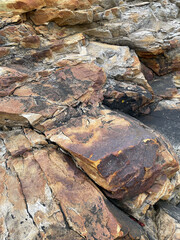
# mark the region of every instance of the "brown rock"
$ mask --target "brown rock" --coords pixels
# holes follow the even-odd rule
[[[106,80],[106,76],[102,69],[91,63],[83,64],[79,64],[75,66],[68,67],[68,66],[62,69],[57,69],[52,75],[45,78],[41,78],[39,82],[32,83],[26,84],[26,86],[18,89],[14,94],[15,95],[21,97],[21,96],[25,97],[29,97],[31,96],[35,97],[40,96],[38,97],[43,97],[54,103],[54,104],[59,102],[60,106],[71,105],[75,103],[80,102],[88,103],[88,101],[94,103],[94,102],[102,99],[102,94],[101,90]],[[55,80],[51,79],[51,77],[55,77]]]
[[[0,167],[0,194],[1,192],[0,202],[1,226],[1,235],[2,239],[7,237],[7,236],[12,239],[34,239],[37,235],[38,237],[38,230],[34,224],[32,219],[29,215],[29,214],[26,208],[26,203],[25,203],[20,184],[17,177],[9,174],[6,172],[4,168]]]
[[[16,1],[18,0],[6,0],[8,1],[2,0],[0,6],[0,13],[3,14],[7,13],[8,14],[10,12],[14,14],[19,14],[30,11],[34,9],[39,8],[45,6],[45,1],[43,0],[32,1],[28,0]]]
[[[78,49],[80,45],[84,46],[85,44],[85,38],[83,34],[79,33],[80,34],[75,34],[71,36],[67,37],[63,39],[53,41],[51,45],[50,44],[50,48],[53,52],[57,52],[63,54],[68,53],[66,54],[74,52],[77,53],[79,52],[79,49]],[[67,63],[66,66],[68,65]]]
[[[105,72],[104,74],[103,70],[94,64],[90,63],[85,64],[79,64],[75,66],[67,67],[58,70],[47,77],[40,77],[40,81],[32,83],[31,82],[22,87],[20,87],[14,92],[14,96],[3,98],[0,103],[0,111],[1,119],[0,121],[2,125],[11,125],[12,121],[16,125],[23,121],[27,124],[27,120],[33,125],[39,121],[43,118],[50,117],[58,110],[63,110],[65,106],[74,105],[81,103],[85,105],[90,104],[97,105],[103,99],[103,95],[102,88],[105,83],[106,79]]]
[[[22,82],[26,80],[28,77],[28,75],[24,73],[17,71],[17,70],[5,67],[0,67],[0,94],[1,98],[3,96],[10,95],[16,88],[19,85],[18,82]]]
[[[142,63],[141,64],[141,70],[147,80],[149,81],[153,80],[154,76],[154,75],[153,71]]]
[[[101,238],[106,239],[114,239],[119,236],[129,236],[129,239],[145,237],[142,239],[147,239],[146,235],[141,227],[113,205],[105,198],[97,187],[88,179],[86,175],[75,166],[71,158],[61,152],[54,146],[49,144],[45,149],[35,144],[31,151],[18,152],[18,156],[11,157],[6,153],[4,161],[7,161],[7,168],[0,168],[0,172],[2,183],[0,180],[0,192],[4,191],[8,192],[0,197],[0,211],[2,218],[0,219],[1,225],[1,236],[17,237],[18,231],[22,232],[18,239],[27,239],[35,237],[38,239],[51,238],[55,239],[59,238],[66,239],[81,239],[85,237],[89,239]],[[11,152],[14,156],[12,149],[15,142],[20,146],[23,138],[23,132],[19,130],[7,132],[5,137],[6,146]],[[38,134],[32,130],[25,129],[26,135],[31,141],[30,136]],[[28,213],[25,221],[23,212]],[[16,231],[11,230],[16,224]],[[7,169],[9,173],[15,177],[10,176],[7,172]],[[16,186],[16,189],[13,190],[12,186]],[[12,203],[15,207],[10,207]],[[28,229],[32,226],[31,231]],[[18,207],[18,211],[14,210]],[[11,184],[14,180],[14,185]],[[6,187],[5,189],[3,183]]]
[[[21,131],[14,131],[13,133],[12,131],[10,135],[9,133],[5,140],[5,144],[7,149],[10,153],[13,156],[17,156],[21,155],[27,151],[31,150],[30,142],[28,140]]]
[[[161,137],[155,134],[144,126],[140,125],[135,121],[123,115],[116,114],[116,113],[109,110],[102,110],[100,115],[97,117],[90,117],[84,116],[69,120],[66,126],[61,126],[62,122],[58,124],[57,120],[52,121],[50,125],[43,123],[46,128],[45,134],[51,141],[55,142],[60,146],[71,154],[76,160],[78,165],[99,185],[105,189],[106,194],[112,198],[119,199],[130,198],[146,191],[153,185],[158,176],[164,174],[168,178],[174,175],[179,168],[177,160],[175,156],[171,155],[171,150],[166,148]]]
[[[1,58],[8,55],[10,53],[10,49],[7,47],[0,47],[0,58]]]
[[[178,162],[168,142],[162,137],[138,122],[124,115],[102,108],[101,104],[132,114],[147,113],[155,106],[154,102],[167,98],[159,103],[156,111],[149,116],[151,126],[158,129],[172,140],[175,150],[179,153],[178,111],[179,103],[179,96],[174,85],[169,84],[171,76],[159,78],[155,75],[162,75],[179,70],[179,50],[180,46],[179,29],[179,0],[136,1],[100,0],[0,0],[0,58],[1,62],[0,75],[0,127],[2,131],[0,135],[0,238],[9,240],[72,239],[80,240],[85,239],[148,239],[144,231],[153,240],[179,237],[179,227],[175,218],[162,207],[159,213],[153,207],[160,199],[177,204],[180,198],[179,194],[180,178]],[[132,220],[104,197],[100,191],[83,172],[84,170],[114,203],[136,218]],[[77,166],[75,166],[70,157],[61,153],[56,144],[71,154]],[[178,74],[173,78],[177,88],[179,85]],[[161,80],[167,83],[165,91]],[[154,211],[151,217],[150,211]]]
[[[24,37],[21,42],[22,43],[20,43],[22,47],[27,48],[39,48],[40,46],[40,38],[37,36],[27,36],[29,37]]]
[[[0,102],[0,125],[15,126],[22,126],[27,125],[28,122],[32,124],[33,125],[39,121],[42,119],[40,118],[51,116],[55,113],[58,108],[59,107],[55,104],[51,104],[47,102],[46,102],[44,98],[32,97],[5,97],[7,98],[3,98]]]
[[[0,35],[2,39],[3,43],[2,44],[10,45],[14,45],[15,46],[19,44],[22,40],[22,45],[24,44],[25,45],[23,42],[27,42],[27,44],[31,42],[31,44],[33,44],[33,40],[37,39],[36,40],[37,42],[38,36],[37,38],[36,33],[33,28],[30,24],[20,23],[22,24],[16,25],[10,25],[5,27],[0,30]]]
[[[44,149],[44,150],[35,152],[35,159],[40,165],[44,173],[47,178],[48,183],[52,190],[54,195],[59,202],[64,213],[67,221],[70,227],[77,232],[82,236],[88,239],[100,238],[109,239],[113,239],[118,236],[122,236],[121,227],[116,220],[111,214],[105,204],[102,196],[98,190],[92,186],[86,177],[70,162],[69,158],[58,152],[53,150]]]
[[[141,85],[151,92],[152,92],[152,88],[148,85],[147,81],[141,71],[141,64],[135,52],[130,50],[128,47],[124,46],[119,46],[94,42],[90,42],[87,48],[88,55],[92,56],[92,57],[96,63],[104,69],[108,77],[108,78],[117,80],[118,81],[129,81]]]
[[[40,25],[45,23],[49,21],[54,21],[60,26],[70,25],[85,24],[91,23],[93,20],[93,14],[92,10],[80,10],[72,11],[68,9],[64,9],[52,8],[45,8],[43,9],[37,10],[34,12],[32,12],[30,16],[32,20],[36,25]]]
[[[42,134],[40,134],[30,129],[26,128],[25,127],[24,132],[26,137],[29,141],[32,147],[35,147],[39,145],[39,146],[42,145],[46,145],[48,144],[46,140],[44,135]]]

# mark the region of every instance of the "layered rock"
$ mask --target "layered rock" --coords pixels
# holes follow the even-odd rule
[[[113,239],[127,235],[140,238],[146,236],[142,229],[119,209],[115,209],[112,205],[103,195],[97,187],[89,180],[87,176],[76,167],[70,157],[64,154],[55,146],[51,144],[47,145],[43,135],[39,134],[35,131],[25,128],[1,133],[1,137],[5,138],[5,143],[1,142],[2,150],[0,171],[1,175],[1,202],[0,206],[1,218],[1,231],[0,239],[4,239],[7,237],[11,239],[56,239],[60,237],[63,239],[84,239],[85,236],[88,239]],[[131,225],[133,230],[127,228],[127,224]],[[32,135],[36,136],[36,144],[33,139]]]
[[[179,219],[175,218],[159,201],[161,199],[175,205],[179,203],[180,176],[178,159],[168,141],[154,130],[158,128],[163,135],[169,137],[177,153],[179,152],[178,131],[168,131],[174,120],[178,130],[179,97],[177,89],[179,85],[179,72],[160,77],[160,75],[179,70],[179,1],[121,1],[117,0],[51,1],[8,0],[0,2],[0,98],[0,168],[0,239],[25,239],[29,240],[34,239],[125,239],[178,239]],[[140,122],[122,113],[122,111],[131,115],[148,114],[157,106],[156,111],[146,118],[147,124],[153,127],[154,131]],[[172,220],[173,226],[164,231],[165,227]],[[114,205],[123,209],[124,213]],[[154,121],[148,122],[149,118]]]
[[[116,200],[116,204],[121,205],[122,200],[126,202],[127,207],[133,212],[134,207],[141,214],[145,214],[149,206],[152,205],[161,198],[169,198],[173,192],[175,187],[169,179],[173,177],[175,173],[179,168],[178,161],[171,148],[159,135],[132,119],[128,118],[124,115],[121,115],[109,110],[101,110],[97,116],[82,116],[71,119],[64,124],[62,120],[64,115],[60,113],[54,119],[45,121],[42,125],[45,130],[45,134],[51,141],[56,143],[62,148],[67,151],[73,156],[79,167],[83,169],[93,180],[105,190],[106,195]],[[139,199],[132,200],[137,194]],[[136,207],[133,206],[133,200]]]
[[[170,239],[170,238],[175,240],[180,238],[180,219],[179,208],[169,204],[162,202],[161,201],[158,205],[159,209],[159,212],[156,218],[157,218],[157,224],[159,228],[158,235],[159,239]]]

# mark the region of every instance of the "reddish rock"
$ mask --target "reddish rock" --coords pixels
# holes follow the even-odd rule
[[[14,95],[18,96],[29,97],[31,96],[36,97],[38,96],[42,98],[43,97],[52,102],[57,103],[62,106],[76,104],[79,102],[87,103],[89,102],[94,103],[98,102],[102,100],[102,88],[105,83],[106,79],[105,74],[101,68],[92,63],[83,64],[79,64],[75,66],[67,66],[63,68],[58,69],[48,77],[41,78],[39,82],[31,83],[25,85],[27,86],[22,87],[15,91]]]
[[[18,87],[18,83],[21,82],[25,81],[28,77],[28,75],[22,72],[17,71],[17,70],[5,67],[0,67],[0,94],[1,98],[3,96],[9,95]]]
[[[1,36],[3,40],[3,44],[12,45],[17,45],[22,41],[27,41],[31,39],[31,42],[33,37],[36,38],[36,33],[33,28],[30,24],[20,23],[22,24],[16,25],[10,25],[5,27],[0,30],[0,36]]]
[[[0,124],[4,126],[23,126],[27,126],[28,122],[32,124],[32,125],[36,123],[41,120],[41,118],[51,117],[56,111],[58,108],[57,104],[51,104],[47,102],[46,102],[44,98],[34,97],[5,97],[7,98],[3,98],[0,102]]]
[[[2,131],[0,135],[0,238],[24,240],[59,239],[67,240],[74,239],[81,240],[85,238],[90,240],[101,239],[147,239],[144,229],[153,240],[172,236],[178,239],[179,231],[173,236],[172,231],[178,226],[175,221],[170,229],[165,227],[172,220],[161,211],[159,215],[155,212],[154,219],[148,219],[151,207],[160,199],[178,204],[180,179],[178,161],[169,144],[163,137],[128,116],[102,108],[102,102],[110,107],[133,114],[149,112],[155,98],[150,82],[158,99],[174,97],[175,89],[169,85],[164,89],[155,76],[179,70],[179,2],[174,0],[138,2],[130,1],[84,0],[0,0],[0,57],[2,69],[7,69],[0,77],[0,127]],[[152,125],[158,124],[160,130],[169,137],[178,138],[178,115],[179,97],[177,93],[175,100],[162,100],[155,112],[155,120]],[[134,216],[134,221],[109,202],[86,174],[88,174],[107,196],[125,211]],[[76,166],[70,157],[59,151],[57,144],[72,155]],[[175,148],[179,153],[179,143],[173,142]],[[174,79],[178,87],[178,74]],[[177,123],[175,128],[172,122]],[[144,65],[139,61],[139,56]]]

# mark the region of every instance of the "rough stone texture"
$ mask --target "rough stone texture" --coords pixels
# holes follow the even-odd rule
[[[14,69],[12,69],[4,67],[0,67],[0,88],[1,88],[0,92],[0,96],[3,97],[7,95],[11,95],[14,90],[18,87],[18,82],[21,82],[27,79],[28,75],[17,71]]]
[[[105,189],[106,195],[116,200],[129,199],[139,194],[146,192],[144,200],[139,201],[135,200],[136,204],[136,212],[139,207],[141,212],[145,214],[149,205],[153,204],[161,198],[172,194],[174,187],[169,180],[175,173],[178,169],[178,161],[175,155],[173,155],[171,147],[157,134],[132,119],[128,118],[124,115],[121,115],[109,110],[101,110],[99,116],[94,117],[88,116],[84,116],[73,118],[68,121],[63,126],[62,114],[57,115],[55,119],[49,120],[42,124],[45,130],[45,134],[51,141],[56,143],[62,148],[67,151],[72,155],[79,166],[100,186]],[[132,205],[129,209],[133,210]],[[168,183],[171,187],[167,187]]]
[[[32,130],[22,129],[18,129],[13,131],[1,132],[1,138],[9,139],[5,143],[1,142],[2,155],[0,160],[1,188],[0,208],[1,218],[0,239],[56,239],[61,237],[63,239],[84,239],[85,236],[88,239],[113,239],[127,235],[137,238],[143,237],[147,239],[143,230],[125,214],[111,204],[85,174],[78,169],[74,164],[71,158],[63,153],[55,146],[50,144],[44,147],[44,141],[38,149],[39,141],[30,148],[30,143],[26,137],[28,133],[35,134],[37,138],[39,134]],[[21,148],[23,139],[26,147]],[[127,227],[128,223],[132,228]],[[26,135],[22,132],[26,131]],[[39,138],[42,138],[40,134]]]
[[[159,208],[159,212],[156,218],[158,228],[159,228],[158,234],[158,238],[161,240],[167,239],[170,240],[170,239],[177,240],[180,238],[180,219],[179,208],[175,207],[172,205],[161,202],[158,205],[160,209]]]
[[[0,5],[0,163],[0,240],[78,239],[102,240],[111,239],[145,239],[153,240],[179,238],[177,221],[166,208],[154,206],[161,199],[176,205],[180,202],[180,178],[178,160],[169,143],[156,130],[158,130],[169,139],[178,155],[179,153],[179,123],[178,119],[179,109],[179,96],[180,44],[179,32],[180,26],[179,0],[134,1],[128,0],[20,0],[2,0]],[[141,114],[148,114],[155,109],[153,114],[139,119],[156,129],[151,130],[138,121],[120,112],[124,112],[134,116]],[[165,229],[170,220],[174,222],[169,228]],[[64,150],[68,151],[71,156],[64,155]],[[124,213],[113,204],[123,209]],[[111,198],[110,203],[106,197]]]
[[[154,97],[151,92],[150,92],[143,87],[132,83],[128,83],[110,80],[111,81],[108,81],[105,87],[106,91],[104,93],[104,97],[103,104],[111,108],[112,109],[116,109],[134,116],[140,114],[149,114],[154,107],[155,107],[154,98]],[[152,106],[151,104],[152,101]]]
[[[47,73],[47,76],[42,73],[39,78],[39,81],[31,82],[21,87],[20,86],[15,90],[16,87],[13,88],[14,92],[11,96],[3,98],[0,103],[1,124],[8,125],[12,126],[18,124],[22,125],[23,124],[27,125],[27,120],[33,125],[44,118],[52,117],[55,112],[63,110],[66,106],[77,105],[82,102],[86,104],[90,103],[95,104],[102,100],[103,94],[101,90],[106,80],[105,74],[102,69],[93,64],[85,63],[83,64],[79,64],[76,66],[66,67],[62,69],[58,69],[51,73]],[[21,75],[17,77],[14,75],[12,79],[16,79],[21,80]],[[11,78],[8,78],[8,80],[3,81],[10,82]],[[16,70],[11,69],[11,73]]]

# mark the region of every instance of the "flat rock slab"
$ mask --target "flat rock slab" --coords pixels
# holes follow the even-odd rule
[[[152,186],[158,176],[163,174],[167,177],[173,176],[179,167],[178,162],[169,145],[163,141],[161,137],[137,121],[127,116],[105,109],[100,111],[99,116],[94,117],[85,115],[75,118],[71,118],[64,126],[60,126],[60,122],[51,120],[44,124],[46,127],[45,134],[52,142],[56,142],[59,146],[70,153],[75,159],[80,167],[99,185],[105,189],[108,196],[118,199],[129,198],[144,192]]]
[[[37,73],[39,77],[38,81],[28,82],[23,86],[19,86],[16,90],[16,86],[14,86],[13,91],[14,91],[13,95],[2,98],[0,102],[0,125],[20,125],[29,122],[33,125],[36,122],[43,118],[50,118],[58,110],[62,110],[66,106],[77,105],[81,103],[85,105],[90,104],[95,105],[102,101],[103,97],[102,88],[106,81],[106,76],[103,69],[92,63],[83,63],[73,66],[68,66],[56,69],[50,73],[46,72],[41,72]],[[13,69],[4,68],[10,72],[10,74],[2,79],[0,75],[0,83],[8,86],[15,81],[22,81],[26,76],[24,73],[19,73]]]

